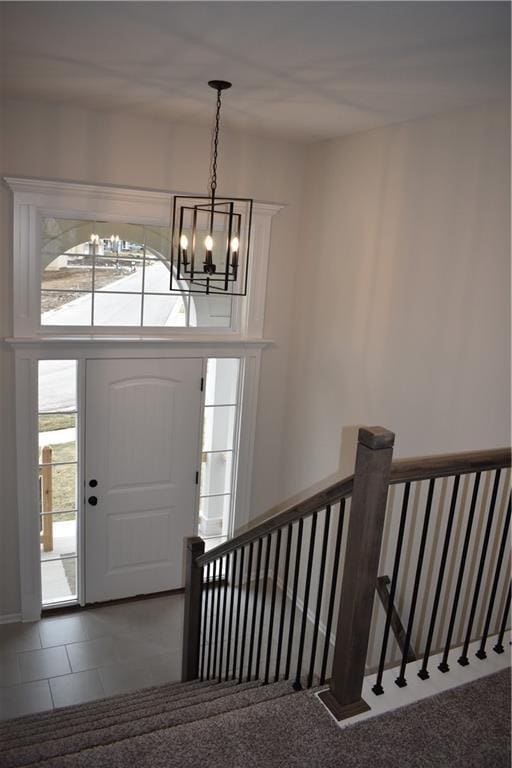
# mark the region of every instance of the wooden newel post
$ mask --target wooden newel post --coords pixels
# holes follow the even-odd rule
[[[372,427],[359,429],[349,527],[335,644],[330,690],[321,694],[321,698],[337,719],[343,719],[370,709],[361,697],[381,547],[394,439],[394,433],[380,427]]]
[[[195,680],[198,676],[199,668],[200,634],[202,591],[202,568],[197,566],[196,559],[205,552],[205,542],[200,537],[190,537],[185,540],[186,548],[186,569],[183,644],[182,665],[182,681]]]

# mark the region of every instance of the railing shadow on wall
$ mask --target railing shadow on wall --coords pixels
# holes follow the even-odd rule
[[[370,708],[361,696],[364,675],[372,668],[378,672],[373,694],[382,694],[382,674],[388,666],[399,666],[396,686],[405,687],[407,664],[413,656],[422,659],[419,679],[429,678],[428,663],[435,651],[444,653],[438,669],[446,673],[451,649],[461,646],[458,664],[467,665],[469,642],[480,639],[477,659],[485,660],[488,637],[498,635],[493,651],[501,654],[510,607],[510,448],[392,461],[394,434],[384,428],[360,428],[354,474],[270,518],[205,554],[203,541],[197,537],[187,539],[185,612],[182,679],[267,683],[290,679],[294,688],[329,685],[319,696],[339,720]],[[385,612],[375,598],[379,574],[391,574]],[[391,633],[397,623],[402,628],[399,644]]]

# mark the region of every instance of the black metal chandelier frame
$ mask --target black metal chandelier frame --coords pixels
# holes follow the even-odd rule
[[[232,86],[228,81],[212,80],[207,84],[217,91],[216,115],[212,139],[212,157],[208,196],[186,195],[174,195],[172,218],[171,253],[171,273],[170,292],[176,294],[190,293],[206,295],[213,294],[236,296],[246,295],[248,286],[248,270],[253,203],[253,199],[217,196],[217,167],[221,101],[221,92]],[[225,242],[218,249],[214,258],[214,238],[218,237],[223,230]],[[199,224],[200,219],[207,222],[206,229]],[[219,263],[219,255],[224,256]],[[224,224],[223,229],[218,223]]]

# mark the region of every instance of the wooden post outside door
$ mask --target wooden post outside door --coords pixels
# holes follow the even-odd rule
[[[359,430],[351,509],[335,644],[330,689],[319,696],[337,719],[341,720],[370,709],[361,696],[380,555],[394,440],[394,433],[378,426]]]
[[[47,466],[42,466],[40,470],[41,480],[42,501],[41,510],[44,514],[42,516],[42,540],[44,552],[53,551],[53,515],[51,514],[53,506],[52,479],[52,448],[48,446],[42,448],[42,464]]]

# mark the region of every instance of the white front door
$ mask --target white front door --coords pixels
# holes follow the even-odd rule
[[[196,475],[200,460],[199,445],[202,397],[201,392],[202,359],[120,359],[88,361],[86,371],[85,466],[85,600],[90,603],[183,587],[183,539],[196,533]]]

